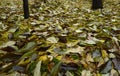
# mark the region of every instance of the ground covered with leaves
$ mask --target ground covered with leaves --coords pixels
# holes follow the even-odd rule
[[[23,12],[22,5],[20,1],[12,0],[14,1],[4,0],[8,2],[0,2],[0,76],[120,76],[120,1],[116,0],[110,1],[112,0],[104,0],[104,14],[101,14],[98,10],[94,11],[90,10],[91,5],[91,1],[87,0],[49,0],[45,3],[41,1],[30,1],[30,18],[25,20],[24,20],[23,16]]]

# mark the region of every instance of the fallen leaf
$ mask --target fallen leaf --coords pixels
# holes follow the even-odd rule
[[[73,76],[72,73],[71,74],[68,70],[65,74],[67,76]]]
[[[51,72],[50,76],[57,76],[59,72],[61,64],[62,64],[62,62],[58,62],[53,68],[51,71]]]
[[[105,74],[109,72],[110,72],[110,71],[112,68],[112,61],[108,61],[105,65],[104,63],[105,66],[101,66],[101,73]]]
[[[81,72],[81,76],[92,76],[91,72],[88,70],[84,70]]]
[[[59,39],[55,37],[51,37],[47,38],[47,40],[48,41],[52,43],[57,43]]]
[[[36,65],[36,66],[34,70],[34,75],[32,76],[41,76],[41,65],[42,61],[39,61]]]
[[[115,68],[115,69],[120,70],[120,59],[119,58],[115,58],[111,61],[113,61]]]
[[[36,42],[32,41],[33,42],[28,42],[23,48],[18,51],[20,52],[26,52],[33,49],[36,45]]]

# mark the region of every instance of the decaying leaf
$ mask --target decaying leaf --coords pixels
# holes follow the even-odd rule
[[[86,0],[29,0],[29,8],[30,15],[29,19],[24,19],[23,14],[23,4],[21,0],[1,0],[0,5],[0,76],[56,76],[93,76],[119,76],[120,72],[120,59],[119,55],[120,45],[120,8],[120,4],[119,0],[104,0],[104,8],[103,15],[99,10],[93,11],[90,9],[92,1]]]

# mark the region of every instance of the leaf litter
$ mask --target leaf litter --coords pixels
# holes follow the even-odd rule
[[[119,24],[120,18],[120,10],[119,1],[117,0],[113,2],[109,0],[104,1],[104,7],[105,5],[104,12],[106,14],[102,15],[99,11],[91,11],[90,8],[91,1],[77,0],[71,1],[73,0],[44,0],[38,1],[30,0],[30,18],[26,20],[23,19],[22,6],[21,2],[15,0],[9,1],[7,2],[3,1],[3,4],[0,3],[0,40],[0,76],[56,76],[120,76],[120,60],[119,62],[120,56],[120,22]]]

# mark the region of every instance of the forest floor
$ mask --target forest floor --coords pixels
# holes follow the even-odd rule
[[[104,4],[103,15],[99,10],[93,11],[91,9],[91,2],[87,0],[49,0],[45,3],[41,1],[36,2],[32,0],[29,2],[30,14],[30,19],[24,19],[23,14],[22,1],[14,0],[2,0],[0,4],[0,76],[120,76],[120,0],[104,0]]]

